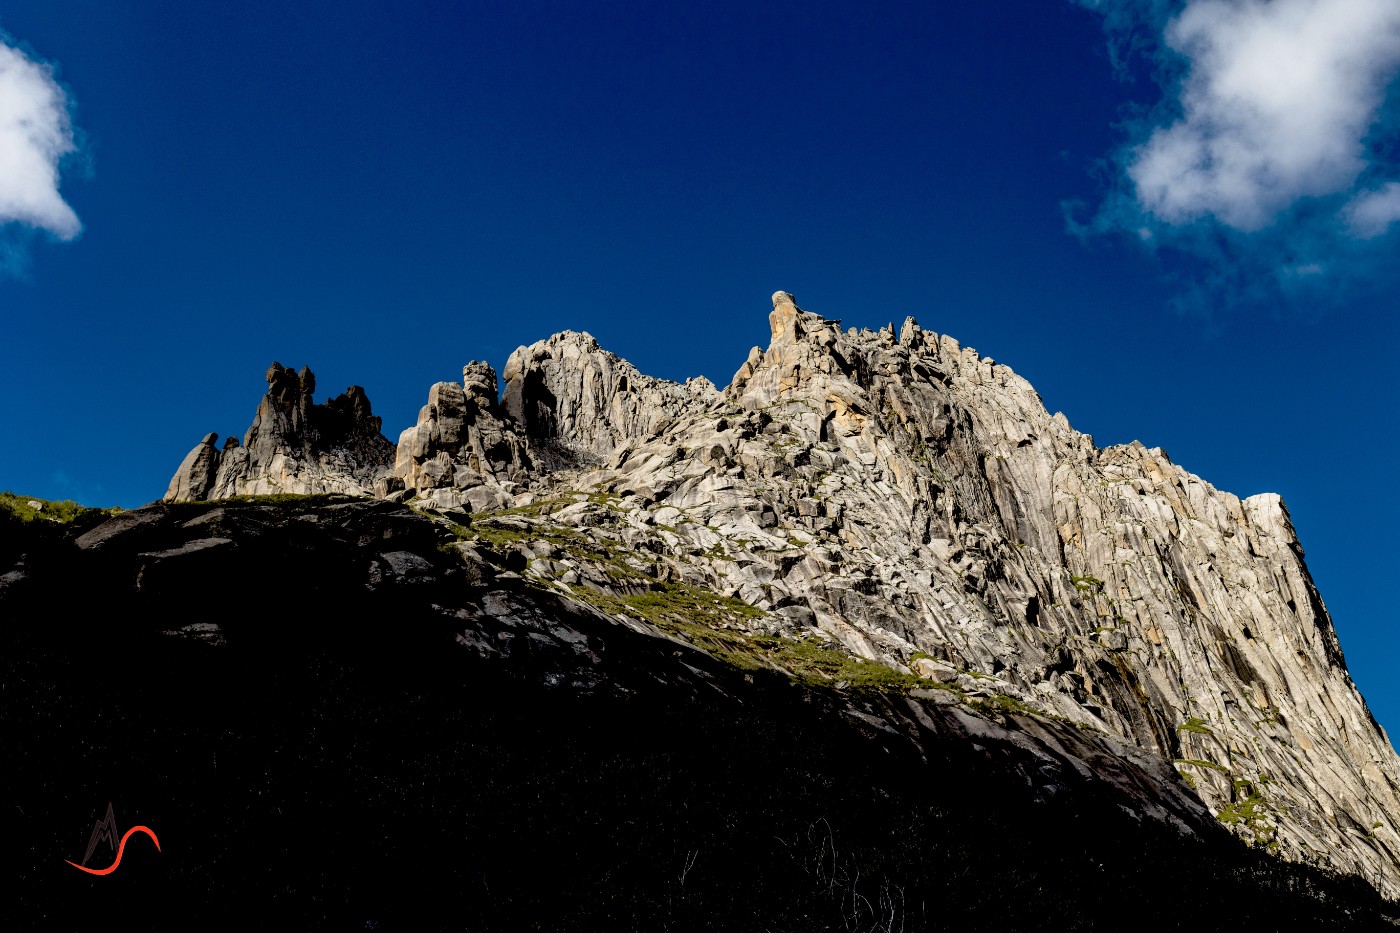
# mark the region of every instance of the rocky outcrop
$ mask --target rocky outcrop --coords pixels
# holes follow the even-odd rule
[[[440,382],[431,387],[428,402],[420,411],[417,424],[400,434],[394,469],[395,486],[445,507],[493,508],[509,504],[511,491],[528,476],[532,461],[524,443],[498,404],[496,373],[487,363],[472,361],[463,368],[463,384]],[[391,484],[385,483],[380,491],[388,492]]]
[[[210,491],[214,488],[221,456],[217,443],[219,434],[210,432],[187,455],[171,480],[163,501],[201,501],[209,498]]]
[[[226,498],[237,495],[287,493],[330,493],[371,494],[376,480],[393,464],[394,448],[381,433],[381,419],[373,414],[365,391],[357,385],[319,405],[314,402],[315,376],[306,366],[297,372],[274,362],[265,374],[269,387],[241,444],[232,436],[219,449],[216,434],[207,435],[185,458],[163,497],[168,502]]]
[[[752,352],[717,407],[679,415],[662,436],[640,439],[605,467],[578,475],[572,486],[616,495],[618,550],[662,556],[667,574],[765,610],[781,632],[817,632],[870,659],[925,675],[972,699],[1031,708],[1130,740],[1169,762],[1222,821],[1255,845],[1366,877],[1392,894],[1400,891],[1400,762],[1348,676],[1332,625],[1308,574],[1295,533],[1277,495],[1236,499],[1171,463],[1164,452],[1137,444],[1101,450],[1044,407],[1032,387],[1006,367],[916,325],[857,331],[800,310],[787,292],[774,295],[771,345]],[[599,517],[564,512],[548,521],[574,520],[598,533]]]
[[[630,440],[653,436],[685,412],[702,409],[718,395],[713,385],[701,376],[682,385],[641,374],[633,365],[604,349],[587,333],[563,332],[512,353],[503,372],[507,385],[502,404],[522,429],[539,461],[555,468],[605,462],[615,450]]]
[[[1116,738],[1167,767],[1153,794],[1188,793],[1248,843],[1289,858],[1364,877],[1389,896],[1400,894],[1400,761],[1349,677],[1336,636],[1282,501],[1269,493],[1239,500],[1172,463],[1164,451],[1137,443],[1100,449],[1008,368],[908,319],[877,330],[849,328],[799,308],[791,293],[773,295],[770,345],[754,349],[723,393],[701,379],[683,385],[645,377],[585,334],[563,333],[510,355],[502,404],[489,366],[470,364],[462,384],[434,385],[418,423],[401,437],[393,476],[380,483],[379,494],[472,511],[479,546],[508,551],[512,570],[634,622],[671,598],[682,618],[710,622],[671,633],[689,639],[764,651],[765,639],[846,653],[918,681],[961,709],[1019,712]],[[318,428],[303,381],[281,370],[249,436],[277,437],[277,456],[308,458],[300,438]],[[212,435],[187,457],[171,486],[173,498],[224,496],[239,449],[216,451]],[[705,617],[712,599],[734,610]]]

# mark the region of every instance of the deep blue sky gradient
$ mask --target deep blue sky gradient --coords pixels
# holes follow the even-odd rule
[[[563,329],[586,330],[647,373],[677,380],[701,373],[724,386],[753,344],[767,344],[768,294],[790,289],[804,307],[856,326],[879,326],[907,315],[1013,367],[1100,445],[1141,439],[1225,491],[1284,495],[1357,680],[1381,722],[1400,726],[1400,634],[1392,592],[1397,563],[1396,297],[1387,273],[1304,296],[1182,301],[1209,272],[1189,258],[1110,236],[1080,238],[1067,231],[1065,203],[1100,204],[1115,183],[1108,156],[1125,141],[1122,123],[1161,97],[1149,74],[1114,74],[1099,16],[1062,0],[908,4],[894,10],[825,3],[564,3],[200,2],[21,0],[0,8],[0,30],[52,64],[73,98],[83,151],[66,164],[62,191],[86,226],[71,244],[29,236],[26,273],[0,280],[0,489],[128,508],[159,497],[183,454],[208,431],[242,435],[252,417],[270,361],[314,368],[322,397],[363,384],[391,439],[412,423],[431,383],[455,378],[471,358],[501,366],[512,349]]]

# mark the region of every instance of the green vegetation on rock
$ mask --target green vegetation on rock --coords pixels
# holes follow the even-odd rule
[[[118,509],[98,509],[82,506],[70,500],[51,501],[28,496],[17,495],[9,491],[0,492],[0,510],[21,522],[45,521],[57,524],[69,524],[84,516],[105,516],[122,510]]]
[[[570,586],[569,593],[606,613],[633,617],[697,647],[744,671],[779,671],[804,684],[859,693],[905,694],[913,688],[940,686],[880,663],[860,658],[840,646],[811,637],[798,638],[755,631],[753,624],[768,614],[746,602],[679,581],[656,579],[628,563],[626,548],[600,535],[587,536],[571,526],[532,523],[527,527],[511,527],[511,519],[549,514],[536,506],[473,515],[470,526],[449,525],[457,537],[478,542],[498,551],[544,542],[553,545],[581,564],[602,571],[611,584],[607,589],[586,585]]]
[[[1103,580],[1091,575],[1083,576],[1072,576],[1071,581],[1075,587],[1081,594],[1096,595],[1104,589],[1105,583]]]
[[[857,693],[906,693],[915,687],[930,686],[930,682],[879,663],[860,658],[840,647],[816,639],[752,633],[744,623],[762,618],[766,613],[738,599],[723,597],[683,583],[652,581],[655,588],[636,593],[607,593],[588,587],[575,587],[572,594],[606,612],[630,616],[650,623],[666,633],[683,640],[740,669],[749,671],[776,670],[808,686],[839,689]]]

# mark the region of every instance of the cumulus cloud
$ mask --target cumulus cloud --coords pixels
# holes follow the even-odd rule
[[[59,193],[59,161],[75,149],[66,93],[54,79],[51,67],[32,60],[18,49],[0,42],[0,223],[17,223],[48,231],[62,240],[73,239],[81,230],[81,222]]]
[[[1115,64],[1145,63],[1164,93],[1161,100],[1127,123],[1128,140],[1113,157],[1117,183],[1090,221],[1070,224],[1079,232],[1123,232],[1153,249],[1172,248],[1212,262],[1248,262],[1255,277],[1264,267],[1283,290],[1367,266],[1376,249],[1365,242],[1388,232],[1400,211],[1400,172],[1389,156],[1400,128],[1393,87],[1400,64],[1400,3],[1395,0],[1075,0],[1103,15]]]
[[[1165,45],[1191,62],[1180,92],[1181,118],[1156,130],[1135,152],[1128,171],[1144,208],[1167,223],[1184,223],[1209,215],[1241,231],[1259,230],[1301,198],[1329,195],[1348,189],[1366,167],[1364,141],[1382,101],[1384,90],[1400,64],[1400,4],[1392,0],[1194,0],[1166,26]]]
[[[1400,183],[1391,182],[1378,189],[1364,192],[1352,200],[1345,210],[1348,223],[1356,235],[1365,238],[1375,237],[1385,232],[1394,221],[1400,219]]]

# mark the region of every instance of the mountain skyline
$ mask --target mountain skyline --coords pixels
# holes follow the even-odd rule
[[[242,435],[270,361],[316,370],[322,400],[352,384],[364,385],[391,441],[413,422],[428,386],[560,330],[587,331],[646,373],[679,381],[703,374],[722,387],[766,332],[767,295],[783,287],[809,309],[859,327],[878,327],[908,315],[1012,367],[1100,446],[1139,439],[1224,491],[1284,495],[1356,679],[1382,724],[1400,722],[1390,669],[1400,647],[1385,583],[1397,556],[1393,416],[1396,328],[1389,205],[1393,172],[1395,21],[1380,3],[1193,3],[1009,4],[896,9],[873,19],[834,5],[710,6],[702,13],[615,5],[270,5],[15,3],[0,14],[4,174],[3,389],[0,489],[126,508],[158,498],[183,455],[208,431]],[[1298,128],[1284,119],[1246,125],[1228,108],[1267,89],[1280,112],[1336,115]],[[16,118],[57,114],[37,162],[13,162]],[[1163,186],[1145,172],[1180,151],[1197,154]],[[1358,36],[1369,36],[1359,70],[1337,68]],[[1251,152],[1289,155],[1263,165]],[[1203,126],[1237,127],[1237,139]]]

